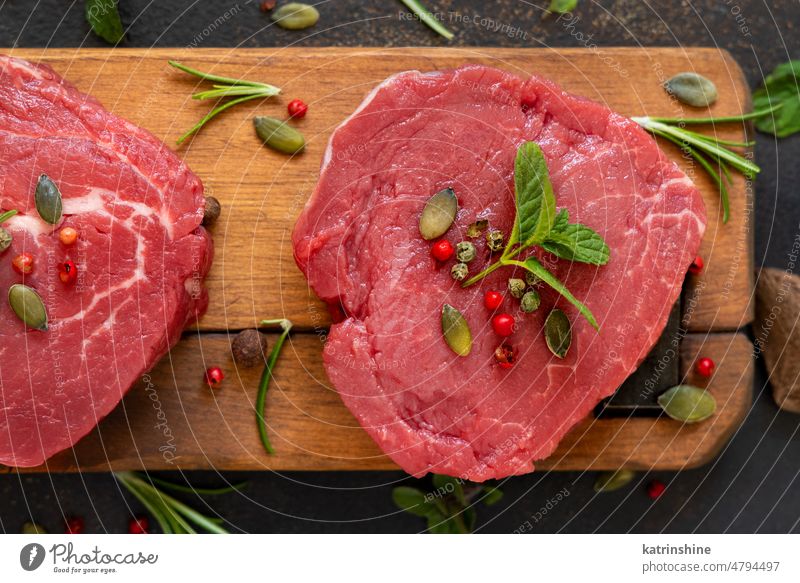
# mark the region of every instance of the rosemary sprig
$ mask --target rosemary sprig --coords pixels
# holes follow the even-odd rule
[[[194,489],[171,483],[151,477],[146,474],[126,471],[113,473],[115,477],[133,496],[137,498],[158,523],[164,534],[196,534],[198,529],[206,532],[218,534],[228,534],[227,530],[222,527],[219,519],[205,516],[157,488],[155,484],[181,491],[191,491],[195,493],[201,493],[203,489]],[[214,493],[224,493],[236,490],[237,486],[213,490]],[[213,491],[207,489],[206,494]]]
[[[287,319],[276,319],[272,320],[263,320],[259,325],[263,326],[279,324],[283,331],[276,341],[271,352],[262,374],[259,385],[256,402],[256,416],[259,435],[261,441],[267,453],[273,454],[274,450],[269,440],[264,413],[267,393],[274,368],[284,343],[293,325],[291,321]]]
[[[438,21],[432,13],[418,0],[399,0],[425,24],[430,28],[448,40],[451,40],[454,36],[454,34]]]
[[[269,84],[220,76],[202,72],[177,62],[171,60],[167,62],[175,68],[206,81],[210,81],[214,84],[213,89],[195,93],[192,97],[197,100],[212,99],[222,99],[230,97],[237,97],[214,108],[195,125],[178,139],[176,143],[180,144],[220,113],[236,105],[250,100],[271,97],[279,94],[281,90],[277,87]]]
[[[744,114],[731,116],[696,118],[632,117],[632,120],[651,133],[673,143],[698,162],[717,185],[720,195],[723,212],[723,223],[727,223],[730,216],[730,208],[728,187],[731,182],[732,170],[736,170],[749,179],[753,179],[761,170],[754,162],[729,148],[753,147],[754,141],[739,142],[708,136],[685,128],[686,125],[738,123],[767,116],[781,107],[781,104]]]

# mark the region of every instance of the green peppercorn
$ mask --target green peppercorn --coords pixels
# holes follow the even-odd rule
[[[476,251],[474,245],[470,242],[464,241],[458,243],[456,247],[456,257],[458,261],[463,263],[467,263],[475,259],[476,255]]]
[[[504,237],[502,232],[498,230],[489,230],[486,235],[487,245],[490,250],[494,252],[502,250],[504,242]]]
[[[456,263],[451,269],[451,275],[454,280],[459,281],[464,280],[467,276],[469,271],[468,266],[464,263]]]
[[[537,286],[542,280],[538,276],[531,272],[526,272],[525,280],[528,285],[532,287]]]
[[[539,308],[540,302],[540,297],[537,291],[532,290],[527,292],[522,296],[521,301],[521,308],[523,312],[530,313],[535,311]]]
[[[518,299],[522,298],[525,291],[526,285],[524,280],[516,278],[510,278],[508,281],[508,289],[510,293],[513,297]]]
[[[4,228],[0,227],[0,253],[1,253],[8,249],[12,242],[12,237],[10,233]]]

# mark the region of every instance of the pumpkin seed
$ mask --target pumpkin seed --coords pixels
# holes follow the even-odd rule
[[[35,193],[35,205],[38,213],[43,220],[52,225],[56,225],[61,220],[62,214],[62,196],[56,185],[47,175],[43,174],[39,177]]]
[[[472,338],[469,326],[462,314],[456,309],[448,304],[444,304],[442,308],[442,316],[441,320],[443,333],[445,340],[450,348],[459,356],[466,356],[471,352]]]
[[[679,385],[669,389],[658,397],[658,402],[666,414],[673,419],[687,423],[693,423],[705,420],[712,416],[716,409],[716,402],[712,394],[705,390],[689,385]]]
[[[281,120],[264,116],[258,116],[253,119],[255,128],[257,134],[268,147],[285,154],[295,154],[301,152],[305,146],[305,141],[302,134]]]
[[[593,487],[595,492],[600,493],[615,491],[629,484],[635,478],[635,472],[629,470],[619,469],[621,470],[602,472],[598,475]]]
[[[0,254],[7,250],[10,246],[12,242],[12,235],[4,228],[0,227]]]
[[[712,105],[717,100],[718,94],[715,84],[707,78],[695,73],[689,72],[684,72],[676,75],[665,82],[664,86],[667,92],[676,97],[679,101],[695,107],[704,107]]]
[[[480,236],[483,231],[485,231],[488,226],[488,220],[482,219],[474,222],[468,226],[466,233],[467,237],[472,238],[476,238]]]
[[[452,188],[447,188],[432,196],[427,202],[420,217],[419,228],[423,239],[428,240],[434,239],[443,235],[451,226],[456,216],[458,209],[458,203],[457,198]]]
[[[47,329],[47,323],[48,319],[44,304],[41,298],[35,290],[23,284],[13,284],[8,291],[8,299],[10,306],[19,319],[30,328],[43,331]]]
[[[548,347],[555,356],[559,358],[565,358],[571,345],[571,326],[569,320],[564,312],[559,309],[553,309],[548,316],[545,322],[545,338]]]
[[[272,11],[271,18],[277,25],[283,28],[291,30],[299,30],[307,28],[316,24],[319,18],[319,13],[313,6],[306,4],[293,2],[284,5]]]

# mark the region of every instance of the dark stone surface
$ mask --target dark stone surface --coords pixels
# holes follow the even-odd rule
[[[758,364],[754,404],[744,424],[717,460],[705,467],[684,472],[647,475],[623,491],[595,496],[592,473],[537,473],[503,482],[504,500],[494,508],[479,508],[479,527],[481,531],[508,532],[524,527],[536,532],[799,532],[800,417],[780,412],[771,400],[762,365]],[[123,21],[131,26],[124,46],[274,46],[295,43],[302,45],[446,45],[445,41],[420,24],[403,18],[403,6],[389,0],[333,0],[320,4],[321,22],[309,32],[291,32],[273,28],[254,2],[121,0]],[[800,14],[796,0],[704,0],[695,2],[622,0],[580,1],[577,12],[591,41],[600,46],[721,46],[733,52],[754,87],[774,66],[792,57],[800,59],[800,39],[796,35]],[[421,519],[396,512],[390,498],[392,485],[405,479],[401,473],[297,473],[282,475],[261,473],[247,475],[251,485],[245,493],[225,496],[209,502],[236,529],[252,532],[411,532],[424,528]],[[124,532],[130,514],[141,510],[130,497],[121,495],[111,475],[0,476],[0,531],[18,532],[23,522],[32,517],[54,532],[61,529],[64,515],[83,515],[89,532]],[[786,266],[788,252],[800,226],[798,194],[800,135],[777,142],[766,136],[758,136],[757,161],[764,169],[757,183],[755,225],[757,265]],[[552,17],[542,18],[545,2],[461,0],[428,0],[429,7],[442,13],[456,34],[451,45],[542,46],[580,46]],[[104,46],[90,32],[82,17],[82,2],[0,2],[0,46]],[[667,493],[654,505],[645,494],[645,484],[654,477],[668,483]],[[195,484],[217,484],[221,477],[207,471],[189,476]],[[517,31],[493,32],[491,22],[517,27]]]

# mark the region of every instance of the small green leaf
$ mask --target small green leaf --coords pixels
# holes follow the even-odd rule
[[[604,265],[608,262],[610,255],[610,250],[602,237],[592,229],[580,224],[568,224],[557,229],[553,229],[541,246],[546,250],[561,258],[576,262],[586,263],[596,265]]]
[[[711,393],[703,389],[688,385],[679,385],[669,389],[658,397],[658,402],[666,414],[673,419],[686,423],[694,423],[702,421],[712,416],[716,410],[716,401]]]
[[[436,494],[444,495],[451,494],[462,505],[466,505],[463,487],[461,482],[456,478],[450,476],[435,474],[432,481],[434,486],[437,490]]]
[[[545,283],[559,293],[579,310],[579,311],[595,329],[599,330],[599,326],[591,311],[570,292],[562,282],[561,282],[553,275],[534,257],[530,257],[524,262],[512,260],[505,262],[506,265],[515,265],[523,268],[529,271],[538,277]]]
[[[563,14],[571,12],[577,7],[578,0],[551,0],[548,10],[549,12],[554,13]]]
[[[566,357],[572,341],[571,326],[569,320],[564,312],[558,309],[553,309],[548,316],[545,322],[544,331],[547,345],[551,352],[557,357],[562,359]]]
[[[398,508],[416,516],[430,516],[433,512],[438,512],[432,504],[426,500],[426,495],[418,489],[404,486],[400,486],[393,489],[392,494],[393,501]]]
[[[594,490],[598,493],[609,492],[617,490],[629,484],[635,478],[635,472],[629,470],[622,469],[615,471],[600,472],[594,484]]]
[[[515,228],[517,239],[514,243],[519,242],[526,246],[539,244],[546,239],[554,224],[556,215],[555,198],[545,158],[539,146],[534,142],[526,142],[519,147],[516,157],[514,174],[517,217]]]
[[[453,534],[453,526],[450,518],[447,518],[437,510],[427,516],[428,524],[428,532],[432,534]]]
[[[503,497],[503,492],[499,488],[492,486],[483,486],[483,495],[482,502],[487,506],[491,506],[501,501]]]
[[[85,5],[85,16],[94,33],[101,37],[107,42],[111,44],[117,44],[124,39],[124,32],[118,11],[118,0],[86,0]]]
[[[557,232],[561,231],[568,226],[569,222],[569,213],[567,209],[561,209],[556,216],[551,232]]]
[[[757,120],[755,124],[758,130],[780,137],[786,137],[800,131],[800,59],[780,64],[765,80],[763,85],[753,93],[753,105],[756,110],[782,105],[778,110]]]

